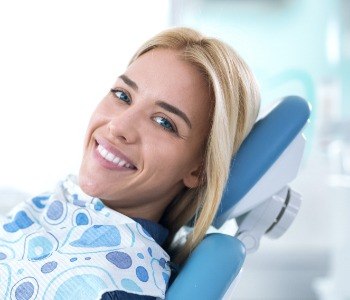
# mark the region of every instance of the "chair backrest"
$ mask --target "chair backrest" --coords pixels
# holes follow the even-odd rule
[[[218,228],[227,220],[241,215],[256,207],[282,188],[295,177],[298,170],[303,149],[298,137],[308,120],[310,113],[310,108],[307,102],[298,96],[290,96],[284,98],[267,114],[257,122],[243,143],[232,162],[228,184],[213,225]],[[230,288],[240,272],[245,258],[245,246],[235,237],[219,233],[208,234],[201,243],[193,252],[183,266],[167,292],[166,299],[222,299]],[[287,165],[291,171],[285,170],[285,165],[280,162],[282,155],[293,162]],[[294,160],[290,158],[290,152],[297,152],[298,158]],[[281,176],[281,172],[288,175]],[[293,149],[289,152],[288,147]]]

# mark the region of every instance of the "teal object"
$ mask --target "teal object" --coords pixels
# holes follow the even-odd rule
[[[279,157],[292,141],[300,132],[307,122],[310,116],[310,108],[308,102],[297,96],[288,96],[283,99],[268,115],[258,121],[242,144],[232,162],[228,182],[219,208],[214,222],[214,226],[218,227],[222,225],[227,218],[227,212],[244,197],[247,193],[259,180]]]
[[[242,243],[234,237],[224,234],[214,233],[206,236],[197,248],[193,252],[182,268],[176,279],[167,291],[165,300],[191,300],[198,299],[205,300],[222,299],[227,289],[231,283],[238,274],[242,267],[245,256],[245,249]]]

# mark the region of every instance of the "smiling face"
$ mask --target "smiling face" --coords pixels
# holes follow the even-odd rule
[[[205,80],[195,67],[182,59],[178,51],[166,49],[154,49],[142,55],[129,66],[123,75],[119,77],[111,90],[100,103],[92,115],[87,131],[84,146],[84,152],[79,175],[79,184],[85,193],[100,198],[108,206],[130,217],[137,217],[158,221],[166,207],[179,192],[186,186],[190,188],[198,186],[199,180],[199,171],[202,163],[206,139],[209,132],[210,122],[209,87]]]

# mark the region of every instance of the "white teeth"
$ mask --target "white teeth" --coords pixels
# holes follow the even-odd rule
[[[119,157],[115,157],[113,160],[113,163],[118,164],[120,160],[120,158]]]
[[[112,153],[107,153],[106,157],[105,158],[109,161],[113,161],[115,157]]]
[[[103,157],[106,158],[106,157],[108,153],[108,151],[106,149],[102,148],[100,152]]]
[[[103,157],[107,160],[119,166],[129,168],[133,168],[133,166],[122,159],[107,151],[103,146],[99,145],[98,145],[97,149],[98,151],[101,155]]]

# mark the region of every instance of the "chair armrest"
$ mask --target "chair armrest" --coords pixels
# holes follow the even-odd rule
[[[166,295],[166,299],[171,300],[178,299],[185,300],[202,299],[200,300],[211,299],[222,299],[226,291],[241,270],[245,257],[245,249],[243,245],[237,238],[227,235],[219,233],[213,233],[207,235],[192,253],[185,263],[180,272],[168,290]]]

